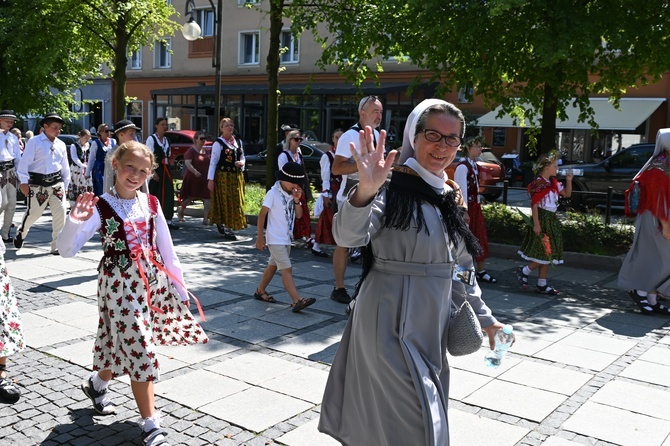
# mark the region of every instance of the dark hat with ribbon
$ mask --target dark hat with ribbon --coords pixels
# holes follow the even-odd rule
[[[288,162],[284,164],[276,174],[276,178],[281,181],[285,181],[296,184],[302,184],[305,178],[305,174],[303,168],[300,164],[293,162]]]
[[[137,132],[141,132],[141,129],[135,125],[132,121],[125,119],[118,122],[114,125],[114,133],[117,134],[122,131],[126,129],[132,128],[136,130]]]
[[[40,126],[41,126],[47,123],[56,122],[60,123],[62,125],[65,123],[58,113],[53,112],[45,115],[43,119],[40,122]]]
[[[299,127],[297,124],[291,123],[285,123],[287,124],[283,124],[280,128],[281,130],[286,131],[297,129],[299,129]]]
[[[13,110],[5,109],[0,111],[0,119],[11,119],[16,120],[17,118]]]

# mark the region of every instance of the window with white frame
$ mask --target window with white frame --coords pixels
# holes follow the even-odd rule
[[[251,4],[260,3],[260,0],[238,0],[238,6],[242,6],[246,4]]]
[[[295,39],[290,30],[284,30],[281,34],[281,45],[282,51],[280,56],[282,63],[295,63],[299,62],[299,39]]]
[[[458,92],[458,103],[472,103],[474,95],[474,88],[471,86],[467,85],[465,86],[460,88]]]
[[[171,55],[170,51],[171,47],[171,38],[166,38],[162,41],[155,42],[154,47],[154,68],[171,68]]]
[[[260,60],[260,31],[248,31],[246,32],[240,32],[239,37],[239,64],[243,65],[248,64],[259,64]]]
[[[129,60],[129,68],[134,70],[138,70],[142,68],[142,48],[140,47],[130,55]]]
[[[201,37],[209,37],[214,35],[214,23],[215,19],[214,14],[214,9],[198,9],[196,12],[196,20],[201,29]]]

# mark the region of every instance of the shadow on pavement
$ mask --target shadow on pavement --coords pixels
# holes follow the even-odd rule
[[[120,445],[141,444],[141,430],[136,423],[128,421],[116,421],[109,424],[103,424],[94,421],[94,415],[96,420],[105,419],[91,409],[87,408],[71,410],[70,416],[73,423],[63,424],[55,426],[47,437],[40,444],[40,446],[49,446],[67,444],[84,436],[91,439],[91,444]]]

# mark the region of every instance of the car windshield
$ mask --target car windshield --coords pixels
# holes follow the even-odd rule
[[[483,151],[480,157],[481,160],[487,162],[497,164],[502,164],[502,162],[490,151]]]

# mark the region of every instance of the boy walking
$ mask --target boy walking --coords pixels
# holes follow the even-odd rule
[[[263,250],[267,247],[270,253],[270,258],[259,285],[254,294],[255,299],[271,303],[277,302],[274,298],[265,291],[277,270],[281,271],[283,285],[293,302],[292,311],[296,313],[316,302],[316,298],[300,298],[292,276],[292,266],[289,257],[290,253],[294,222],[302,216],[301,201],[303,197],[301,185],[304,181],[304,171],[301,165],[293,162],[287,162],[277,173],[278,179],[274,185],[267,193],[257,222],[258,234],[256,246],[259,250]],[[264,228],[267,221],[267,229],[264,235]]]

